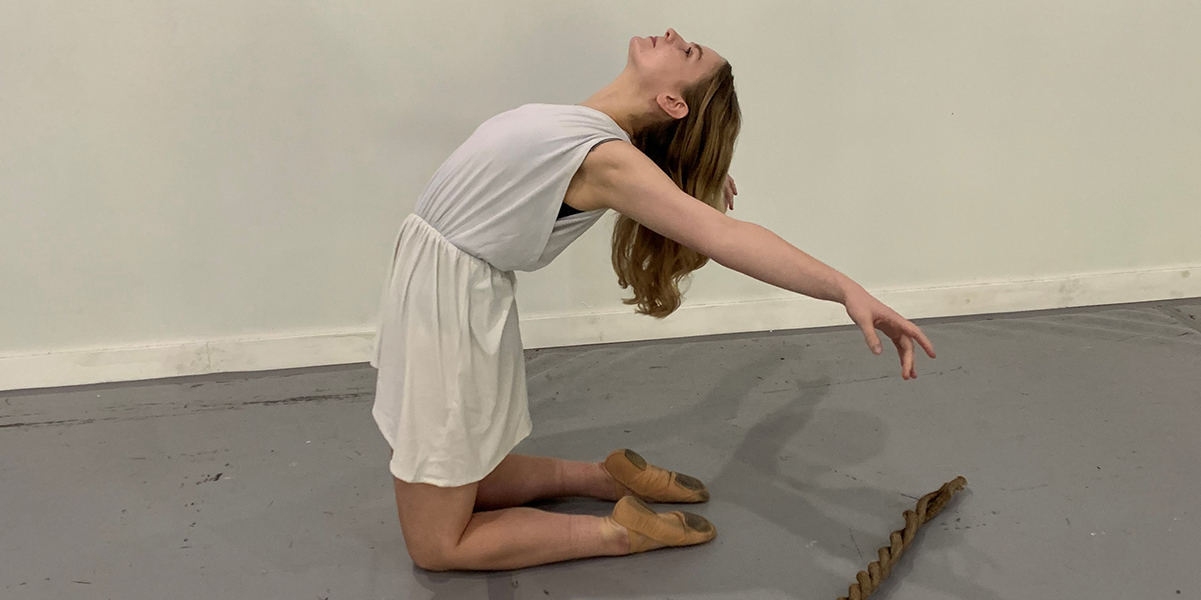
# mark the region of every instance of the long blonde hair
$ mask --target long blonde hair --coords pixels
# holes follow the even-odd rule
[[[723,191],[741,124],[741,113],[735,91],[731,65],[727,61],[712,74],[683,91],[683,98],[690,110],[683,119],[673,119],[635,131],[631,138],[632,143],[657,164],[685,193],[725,213]],[[653,231],[620,214],[614,227],[612,241],[612,262],[621,288],[632,288],[634,296],[623,301],[628,305],[637,305],[636,312],[659,318],[667,317],[681,305],[682,295],[679,285],[684,278],[707,263],[709,258]]]

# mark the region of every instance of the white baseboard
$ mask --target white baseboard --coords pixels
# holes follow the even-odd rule
[[[362,329],[261,339],[223,339],[142,347],[108,348],[0,357],[0,390],[53,387],[227,372],[254,371],[366,362],[373,346],[373,329]],[[910,318],[941,317],[1201,297],[1201,265],[1163,269],[1077,275],[1054,278],[874,292],[881,300]],[[841,306],[797,296],[783,299],[685,306],[664,321],[633,314],[633,310],[523,318],[522,333],[526,348],[550,347],[742,332],[806,328],[850,323]]]
[[[344,331],[254,339],[223,339],[148,346],[90,349],[27,355],[0,357],[0,390],[39,388],[139,380],[228,372],[257,371],[365,362],[373,348],[374,330],[355,329]]]
[[[1168,269],[1088,274],[1034,280],[995,282],[896,290],[871,290],[877,298],[910,319],[1036,310],[1201,297],[1201,266],[1185,266]],[[780,299],[701,305],[684,305],[668,319],[658,320],[634,314],[631,308],[621,312],[528,318],[522,320],[522,332],[528,348],[562,346],[754,331],[809,328],[851,323],[842,306],[801,296]]]

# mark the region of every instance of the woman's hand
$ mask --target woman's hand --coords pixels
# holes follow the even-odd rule
[[[936,357],[933,346],[919,328],[882,303],[866,291],[860,288],[847,293],[845,304],[848,315],[862,330],[866,341],[873,353],[878,354],[882,353],[882,345],[874,330],[879,329],[892,340],[898,351],[902,367],[902,377],[906,380],[917,377],[914,356],[914,342],[920,345],[931,359]]]
[[[723,191],[727,210],[733,210],[734,206],[733,201],[738,192],[732,176],[728,175]]]

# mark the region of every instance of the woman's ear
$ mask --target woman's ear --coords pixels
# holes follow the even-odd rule
[[[689,110],[687,105],[682,98],[665,92],[658,95],[656,98],[658,105],[670,116],[674,119],[681,119],[687,116]]]

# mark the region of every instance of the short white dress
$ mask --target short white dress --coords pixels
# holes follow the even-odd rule
[[[442,164],[401,226],[384,292],[371,364],[379,370],[372,416],[394,452],[389,467],[393,475],[402,481],[452,487],[482,480],[531,431],[523,353],[515,294],[515,270],[532,271],[545,266],[601,217],[603,209],[557,218],[569,183],[591,149],[608,140],[630,141],[628,135],[605,113],[579,105],[527,104],[487,120]]]

